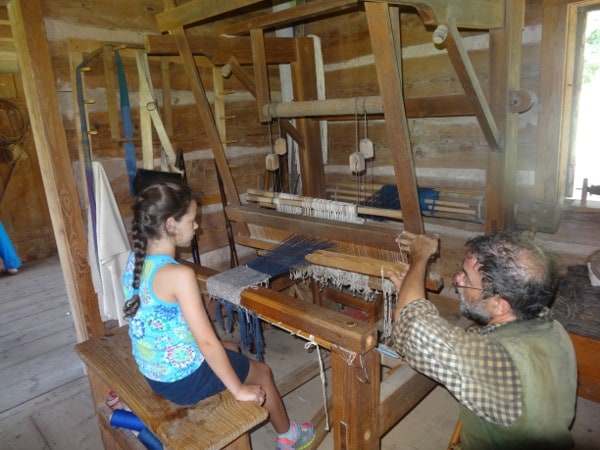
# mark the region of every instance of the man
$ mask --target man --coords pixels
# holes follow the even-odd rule
[[[387,274],[398,290],[398,301],[394,316],[393,348],[404,356],[412,367],[444,385],[460,401],[461,437],[462,449],[562,449],[574,447],[569,428],[574,416],[576,396],[577,372],[575,355],[569,336],[561,325],[552,319],[548,308],[553,299],[557,269],[540,248],[531,241],[511,232],[497,232],[492,234],[473,238],[467,241],[467,253],[460,272],[455,275],[453,281],[458,293],[463,314],[480,325],[466,330],[453,326],[440,316],[435,306],[425,299],[424,282],[428,262],[438,249],[438,239],[422,235],[403,234],[397,240],[399,244],[410,246],[411,267],[404,279],[396,273]]]

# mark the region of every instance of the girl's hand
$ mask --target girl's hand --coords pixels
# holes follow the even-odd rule
[[[266,394],[262,387],[258,385],[242,384],[242,385],[238,392],[233,396],[239,401],[246,401],[255,402],[262,406],[266,399]]]

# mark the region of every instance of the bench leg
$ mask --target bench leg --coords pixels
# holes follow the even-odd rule
[[[230,450],[251,450],[251,446],[249,433],[245,433],[238,438],[227,446],[226,445],[225,449]]]

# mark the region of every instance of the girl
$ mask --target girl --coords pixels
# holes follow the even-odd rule
[[[132,342],[133,354],[141,372],[156,393],[178,404],[189,405],[227,389],[240,401],[253,401],[263,405],[269,411],[271,423],[278,434],[276,445],[277,450],[302,449],[308,448],[314,439],[314,430],[310,423],[299,424],[290,421],[270,369],[266,364],[249,359],[244,355],[224,346],[216,334],[203,304],[194,270],[190,267],[178,264],[175,259],[176,247],[188,246],[198,226],[196,222],[197,204],[189,187],[182,183],[165,182],[148,186],[135,198],[132,229],[133,249],[123,277],[123,290],[127,301],[124,308],[125,316],[129,318],[129,334]]]

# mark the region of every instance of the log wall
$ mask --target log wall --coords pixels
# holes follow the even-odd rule
[[[162,0],[132,0],[125,2],[58,0],[43,0],[42,4],[62,114],[75,174],[79,177],[80,146],[71,72],[73,64],[83,53],[75,51],[84,42],[86,48],[112,43],[139,47],[145,34],[158,34],[154,15],[163,10]],[[489,147],[474,117],[409,118],[413,152],[419,185],[441,189],[452,188],[484,192]],[[202,253],[223,247],[227,242],[212,157],[206,134],[202,128],[183,69],[175,57],[168,63],[173,120],[172,141],[174,149],[183,149],[190,183],[195,188],[202,203],[200,245]],[[379,92],[364,12],[358,11],[302,24],[293,30],[296,36],[317,35],[321,38],[327,98],[386,95]],[[279,132],[276,120],[270,128],[258,122],[256,102],[233,76],[224,80],[226,115],[233,117],[227,121],[227,152],[238,191],[263,187],[264,159]],[[402,10],[401,19],[405,97],[410,98],[462,93],[462,88],[444,49],[435,47],[431,40],[432,30],[425,27],[413,10]],[[393,169],[382,116],[359,116],[328,119],[328,158],[325,170],[328,184],[357,182],[348,167],[348,156],[357,148],[356,133],[360,140],[366,133],[374,143],[375,157],[365,181],[379,183],[393,182]],[[94,60],[85,76],[86,97],[96,101],[87,107],[90,128],[98,133],[91,137],[93,157],[103,162],[126,222],[130,219],[131,198],[125,169],[123,144],[112,140],[107,107],[107,82],[101,58]],[[55,252],[46,211],[36,205],[41,203],[40,184],[36,181],[35,160],[30,158],[32,180],[25,176],[19,183],[33,183],[24,188],[28,193],[27,204],[36,206],[23,208],[23,202],[4,202],[1,217],[16,239],[25,260]],[[565,212],[557,234],[537,234],[556,249],[565,264],[579,262],[600,246],[600,239],[597,234],[598,214],[593,211]],[[542,88],[539,83],[543,10],[544,1],[530,0],[527,4],[523,34],[521,86],[537,97]],[[531,109],[520,115],[518,141],[519,196],[533,196],[536,169],[540,163],[536,154],[540,110],[543,106],[537,100]],[[426,218],[426,230],[442,233],[442,260],[436,268],[449,278],[460,262],[464,238],[483,231],[482,224],[454,220]],[[487,94],[489,75],[488,33],[470,31],[461,33],[480,81]],[[138,78],[133,57],[124,50],[123,56],[130,93],[135,135],[139,137]],[[150,58],[151,75],[160,106],[164,111],[160,60]],[[205,60],[201,69],[202,80],[212,102],[214,98],[213,70]],[[274,65],[269,67],[272,98],[280,98],[281,88],[278,66]],[[210,33],[236,18],[229,17],[218,23],[202,27],[202,33]],[[154,135],[154,154],[158,165],[159,143]],[[136,141],[136,153],[141,162],[141,142]]]

